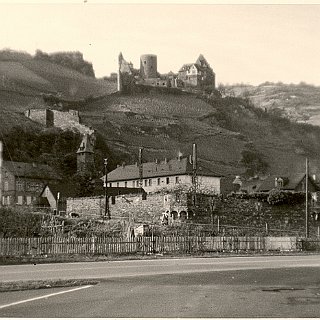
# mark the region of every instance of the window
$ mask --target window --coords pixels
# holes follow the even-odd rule
[[[127,182],[125,182],[125,188],[127,188]]]
[[[132,187],[135,187],[135,181],[132,181]]]
[[[17,203],[18,205],[22,205],[23,203],[23,196],[18,196],[17,199]]]
[[[8,191],[9,190],[9,186],[8,181],[5,181],[4,184],[4,191]]]
[[[145,180],[144,183],[145,186],[149,185],[148,184],[148,180]]]
[[[152,186],[152,179],[149,179],[149,186]]]
[[[158,178],[157,181],[157,185],[160,185],[160,178]]]
[[[138,179],[136,182],[136,187],[140,187],[140,184]]]
[[[23,182],[21,181],[17,181],[17,186],[16,184],[17,188],[17,191],[23,191]]]
[[[112,187],[112,183],[109,183],[109,187]]]
[[[26,190],[33,192],[41,191],[42,188],[41,185],[35,182],[27,182],[26,186]]]
[[[111,199],[111,204],[113,204],[114,206],[115,202],[115,196],[112,196]]]
[[[117,182],[117,187],[119,187],[119,182]]]
[[[166,184],[169,184],[170,182],[170,178],[168,176],[166,179]]]
[[[178,184],[179,182],[179,177],[176,177],[175,179],[175,183]]]
[[[27,205],[30,205],[32,203],[32,199],[31,196],[27,196],[26,199]]]

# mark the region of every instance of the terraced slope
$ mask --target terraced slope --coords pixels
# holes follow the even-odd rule
[[[226,94],[233,94],[239,97],[248,97],[256,106],[271,112],[276,112],[294,121],[303,122],[315,125],[320,125],[320,87],[309,85],[303,83],[296,85],[292,84],[272,83],[267,83],[257,86],[230,86],[226,87]]]
[[[85,123],[94,127],[103,135],[113,149],[127,155],[124,160],[133,162],[137,160],[138,149],[140,145],[145,148],[144,155],[146,160],[169,158],[176,157],[179,150],[185,154],[190,154],[192,143],[197,143],[200,159],[211,167],[215,172],[223,174],[239,174],[245,171],[243,163],[243,151],[249,151],[268,164],[267,172],[286,174],[293,172],[303,172],[306,155],[311,159],[311,166],[314,172],[318,171],[318,160],[320,156],[320,129],[292,123],[288,120],[280,118],[275,115],[266,113],[260,109],[254,107],[246,100],[235,98],[227,98],[209,102],[192,95],[181,94],[137,93],[130,95],[112,95],[98,102],[92,103],[81,109],[82,118]],[[260,160],[252,159],[253,164]]]
[[[38,96],[42,93],[48,93],[59,94],[63,99],[78,100],[90,97],[94,97],[106,95],[116,91],[116,83],[111,81],[98,79],[84,75],[76,71],[48,61],[30,58],[21,59],[0,60],[0,94],[5,93],[16,93],[21,95]]]

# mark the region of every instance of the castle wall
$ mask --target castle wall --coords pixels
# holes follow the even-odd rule
[[[48,109],[30,109],[25,111],[25,116],[32,120],[41,124],[47,127],[52,127],[53,125],[53,117],[52,110]]]
[[[64,130],[69,130],[76,129],[82,134],[86,133],[90,133],[93,131],[89,127],[80,123],[79,111],[75,110],[63,111],[47,109],[30,109],[25,111],[25,116],[36,122],[37,122],[47,127],[56,127],[60,128]]]
[[[62,128],[69,127],[70,127],[71,122],[73,124],[79,124],[80,122],[79,112],[75,110],[70,110],[66,112],[56,110],[52,110],[54,117],[54,126]]]

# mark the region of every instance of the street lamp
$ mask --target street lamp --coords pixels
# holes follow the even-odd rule
[[[107,172],[108,174],[107,168],[108,160],[106,157],[104,160],[105,177],[104,181],[105,193],[105,217],[108,217],[106,218],[111,219],[109,207],[108,194],[107,177]]]

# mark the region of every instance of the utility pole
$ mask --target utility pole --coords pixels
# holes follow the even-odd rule
[[[195,207],[196,205],[196,201],[197,183],[197,147],[195,143],[193,144],[192,157],[192,180],[193,198],[193,203]]]
[[[143,186],[143,166],[142,157],[143,151],[143,147],[140,147],[139,150],[139,158],[138,162],[139,170],[139,188],[142,188]]]
[[[196,193],[197,181],[197,146],[194,142],[193,146],[192,159],[192,166],[193,164],[192,171],[193,175],[192,179],[194,190]]]
[[[309,162],[307,157],[306,160],[306,171],[305,188],[305,237],[308,238],[309,234],[308,217],[308,184],[309,166]]]
[[[111,219],[109,207],[108,193],[107,178],[108,171],[107,168],[108,160],[106,157],[104,160],[105,178],[104,182],[105,192],[105,217],[108,217],[106,218]]]
[[[0,141],[0,207],[2,207],[2,188],[3,184],[2,179],[2,173],[3,157],[3,144],[1,140]]]

